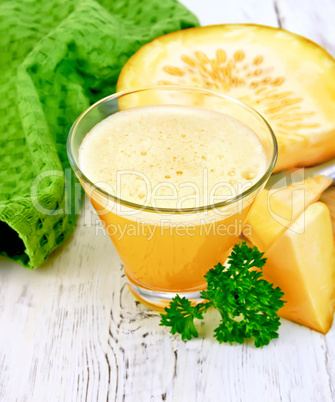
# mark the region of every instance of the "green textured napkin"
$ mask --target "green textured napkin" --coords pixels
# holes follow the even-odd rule
[[[196,17],[175,0],[95,0],[17,0],[13,1],[0,1],[0,175],[0,252],[28,268],[34,268],[44,262],[52,250],[61,244],[74,227],[77,215],[75,211],[81,201],[81,192],[76,196],[73,190],[75,181],[71,176],[67,182],[71,184],[71,192],[65,192],[65,174],[69,169],[66,151],[66,140],[71,125],[81,112],[97,100],[114,92],[117,78],[122,67],[129,57],[141,46],[156,37],[169,32],[198,25]]]

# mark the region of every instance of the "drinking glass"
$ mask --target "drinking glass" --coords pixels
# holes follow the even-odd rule
[[[197,303],[201,292],[207,287],[204,276],[209,269],[219,262],[224,263],[240,235],[251,207],[257,196],[264,187],[274,168],[277,157],[277,143],[271,128],[264,118],[255,110],[243,103],[218,92],[197,88],[181,86],[157,86],[120,92],[107,97],[94,104],[80,115],[71,128],[68,139],[68,155],[72,167],[103,224],[122,260],[130,289],[139,299],[154,308],[161,308],[167,305],[176,294],[186,297]],[[266,157],[266,167],[260,178],[255,182],[237,192],[230,186],[231,196],[223,200],[215,200],[214,196],[205,203],[192,207],[165,208],[157,205],[139,204],[121,198],[115,189],[111,189],[104,183],[93,183],[83,172],[79,164],[79,148],[84,137],[99,122],[118,111],[140,107],[157,105],[178,105],[215,111],[235,118],[252,130],[256,134],[264,149]]]

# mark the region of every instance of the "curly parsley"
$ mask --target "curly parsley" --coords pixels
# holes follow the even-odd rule
[[[280,321],[277,311],[285,304],[282,299],[283,294],[279,287],[274,288],[272,284],[262,279],[262,270],[266,260],[256,247],[251,248],[244,242],[235,246],[225,267],[220,263],[208,271],[205,276],[207,283],[207,290],[201,292],[201,298],[205,301],[194,306],[187,298],[178,296],[174,297],[169,307],[165,308],[165,313],[161,314],[161,325],[171,327],[171,334],[180,333],[183,340],[189,340],[193,337],[198,337],[198,333],[194,323],[194,319],[202,319],[208,308],[213,307],[218,310],[221,316],[220,325],[215,329],[214,334],[219,343],[226,342],[232,343],[234,342],[243,343],[246,338],[254,339],[256,348],[269,344],[272,339],[278,338],[277,331],[280,325]]]

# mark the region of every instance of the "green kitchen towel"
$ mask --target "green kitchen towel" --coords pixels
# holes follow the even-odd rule
[[[0,252],[28,268],[35,268],[46,260],[51,251],[61,244],[74,227],[82,195],[74,190],[76,182],[71,174],[66,153],[66,140],[71,125],[81,112],[97,100],[115,92],[115,86],[120,70],[129,57],[140,47],[154,38],[169,32],[198,25],[196,17],[175,0],[22,0],[0,1],[0,189]],[[70,183],[71,192],[63,190]]]

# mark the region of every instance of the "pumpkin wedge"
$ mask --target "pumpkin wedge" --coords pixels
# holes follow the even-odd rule
[[[326,204],[329,209],[332,222],[333,233],[334,237],[334,242],[335,240],[335,186],[331,186],[323,193],[320,199],[322,202]]]
[[[325,334],[330,330],[333,321],[335,302],[335,249],[332,234],[331,220],[329,210],[325,204],[319,202],[309,206],[305,211],[292,225],[273,245],[265,254],[267,261],[263,270],[263,278],[282,289],[286,303],[278,312],[279,316],[299,323]]]
[[[248,103],[266,118],[275,132],[279,146],[279,156],[275,171],[294,167],[313,165],[335,156],[335,60],[328,52],[308,39],[281,29],[251,24],[228,24],[195,28],[168,34],[156,39],[143,47],[126,63],[121,72],[117,86],[117,91],[153,85],[166,85],[170,84],[189,85],[217,90]]]
[[[332,180],[324,176],[320,175],[314,177],[306,178],[305,181],[296,183],[279,189],[263,190],[256,200],[247,219],[246,227],[243,233],[246,238],[262,252],[267,251],[276,240],[287,230],[309,205],[317,201],[325,190],[331,185]]]

